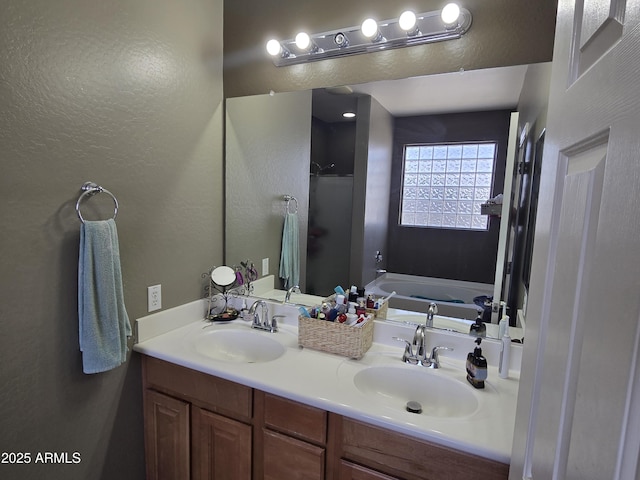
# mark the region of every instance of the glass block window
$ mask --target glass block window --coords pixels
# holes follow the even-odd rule
[[[488,230],[488,216],[481,215],[480,206],[490,198],[494,167],[496,143],[482,143],[441,144],[429,145],[405,145],[404,150],[400,225],[471,230]]]

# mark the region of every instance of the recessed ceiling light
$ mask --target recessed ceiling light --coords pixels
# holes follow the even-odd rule
[[[353,112],[345,112],[341,115],[346,118],[353,118],[357,115]]]

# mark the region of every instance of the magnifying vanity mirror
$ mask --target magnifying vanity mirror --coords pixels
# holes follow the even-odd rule
[[[445,279],[445,283],[460,281],[483,287],[483,293],[506,302],[511,287],[522,290],[523,278],[509,279],[509,264],[526,247],[515,242],[519,228],[514,222],[523,183],[516,165],[534,154],[526,149],[537,141],[534,125],[521,122],[509,112],[518,111],[528,66],[518,66],[380,82],[336,88],[232,98],[227,99],[226,124],[226,184],[234,186],[226,192],[226,264],[235,264],[242,258],[263,259],[261,275],[273,274],[278,289],[278,269],[286,195],[297,197],[300,246],[300,289],[305,293],[328,297],[336,285],[360,287],[385,280],[417,276],[412,269],[426,258],[437,273],[425,276]],[[409,118],[442,118],[447,115],[472,118],[461,126],[483,123],[481,112],[501,112],[503,136],[494,159],[495,174],[488,190],[482,192],[484,201],[503,193],[503,201],[514,201],[507,219],[492,214],[484,231],[459,231],[449,228],[425,228],[401,225],[402,163],[397,161],[398,125],[404,124],[411,144],[411,128],[430,128],[444,144],[460,141],[446,135],[450,128],[444,120],[410,123]],[[521,308],[523,292],[514,294]],[[341,116],[345,111],[357,114],[350,119]],[[535,68],[549,70],[550,64],[538,64]],[[411,321],[416,317],[408,310],[405,318]],[[318,261],[318,247],[326,254]],[[528,197],[526,208],[536,208]]]
[[[215,267],[211,272],[211,279],[213,283],[221,287],[228,287],[234,283],[235,283],[236,279],[235,271],[231,267],[225,266]]]
[[[232,267],[223,266],[221,267],[217,267],[211,270],[211,281],[217,285],[221,287],[227,287],[235,283],[236,279],[236,274]]]
[[[202,275],[209,278],[209,284],[207,290],[208,303],[206,319],[212,322],[222,322],[234,320],[239,316],[239,312],[235,309],[228,307],[228,297],[232,292],[233,287],[236,286],[237,280],[236,272],[233,268],[226,266],[219,266],[211,269],[210,273]]]

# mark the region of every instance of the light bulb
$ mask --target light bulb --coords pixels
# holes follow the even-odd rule
[[[366,18],[368,19],[364,20],[361,26],[361,31],[364,36],[368,38],[374,38],[378,33],[378,26],[375,20],[371,18]]]
[[[357,115],[353,112],[345,112],[341,115],[345,118],[353,118]]]
[[[307,50],[309,47],[311,43],[311,39],[310,39],[309,35],[304,32],[301,32],[296,35],[295,39],[295,43],[298,48],[302,50]]]
[[[416,14],[411,11],[404,11],[400,16],[398,22],[401,29],[408,32],[414,30],[417,22]]]
[[[272,39],[267,42],[266,47],[267,51],[270,55],[275,56],[279,55],[281,53],[282,49],[281,45],[279,41],[275,39]]]
[[[460,7],[454,3],[447,4],[442,10],[441,15],[442,21],[447,25],[452,25],[456,23],[460,15]]]

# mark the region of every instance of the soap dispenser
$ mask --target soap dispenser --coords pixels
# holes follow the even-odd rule
[[[472,352],[468,353],[466,364],[467,378],[468,381],[474,388],[481,389],[485,388],[485,381],[487,378],[487,362],[485,358],[482,354],[482,350],[480,346],[482,340],[479,336],[475,341],[477,345]]]
[[[473,324],[471,324],[469,334],[473,336],[482,337],[486,337],[486,326],[482,320],[483,315],[483,311],[478,311],[478,315]]]

